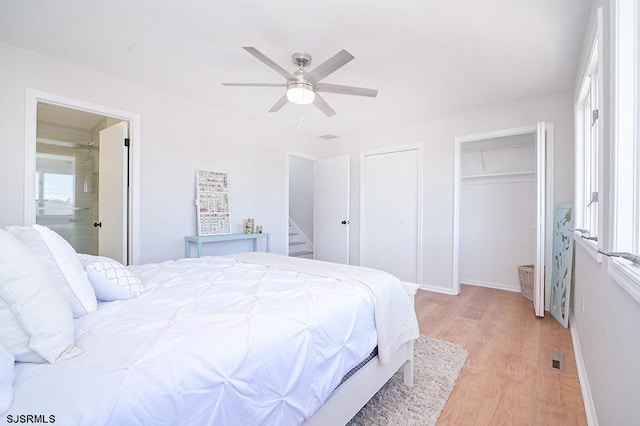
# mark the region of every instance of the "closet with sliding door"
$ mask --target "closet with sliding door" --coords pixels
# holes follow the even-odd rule
[[[459,283],[516,291],[520,291],[518,265],[536,264],[537,236],[537,184],[536,175],[537,159],[536,136],[534,132],[467,141],[460,145],[459,254]]]

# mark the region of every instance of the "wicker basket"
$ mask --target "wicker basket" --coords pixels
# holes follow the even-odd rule
[[[533,300],[534,278],[534,265],[518,265],[518,270],[521,292],[521,296],[529,300]]]

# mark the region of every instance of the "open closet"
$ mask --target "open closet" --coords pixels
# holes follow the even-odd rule
[[[536,246],[536,164],[535,133],[528,133],[467,142],[461,147],[460,233],[460,282],[508,290],[519,291],[517,265],[535,264]]]
[[[454,253],[454,284],[459,292],[460,283],[520,292],[518,265],[534,265],[534,306],[537,315],[542,316],[544,312],[544,286],[546,235],[545,218],[548,214],[546,201],[547,159],[545,122],[533,126],[456,138],[456,216],[454,220],[457,238]]]

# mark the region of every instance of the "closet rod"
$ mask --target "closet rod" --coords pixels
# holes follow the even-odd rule
[[[462,148],[462,152],[463,154],[467,153],[480,152],[494,151],[501,150],[514,149],[527,147],[536,145],[533,141],[529,143],[524,143],[509,145],[503,145],[492,147],[484,146],[486,147],[470,148]]]
[[[524,176],[531,175],[535,175],[536,171],[521,171],[517,172],[513,172],[493,173],[486,174],[468,175],[460,177],[464,180],[471,179],[493,178],[495,177]]]

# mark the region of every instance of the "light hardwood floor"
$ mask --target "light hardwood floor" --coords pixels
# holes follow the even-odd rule
[[[532,304],[517,293],[466,285],[462,285],[459,297],[424,291],[417,292],[415,303],[421,334],[453,342],[467,349],[469,356],[449,400],[438,421],[438,425],[587,425],[570,332],[562,327],[548,313],[543,319],[535,317]],[[565,353],[565,371],[561,372],[548,367],[550,351]]]

